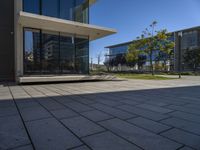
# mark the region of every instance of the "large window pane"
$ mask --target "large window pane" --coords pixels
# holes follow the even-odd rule
[[[23,10],[26,12],[28,12],[36,14],[40,14],[40,1],[38,0],[23,0]]]
[[[60,34],[60,58],[61,68],[61,72],[65,74],[67,73],[72,74],[70,73],[75,73],[75,49],[73,37],[66,34]]]
[[[59,17],[59,0],[42,0],[42,15],[44,15],[54,17]]]
[[[43,31],[35,29],[24,28],[24,74],[66,74],[89,74],[89,41],[87,37],[81,36],[76,36],[68,34],[49,31]]]
[[[89,72],[89,42],[88,38],[82,37],[77,37],[75,38],[76,50],[76,69],[77,73],[82,74],[88,74]]]
[[[75,20],[74,21],[85,23],[89,23],[89,0],[76,0],[76,5],[74,9],[75,16]]]
[[[42,49],[41,53],[42,73],[45,74],[51,74],[58,73],[60,72],[59,65],[59,59],[60,55],[59,48],[59,33],[46,31],[43,31],[42,34]]]
[[[74,20],[74,13],[73,15],[74,10],[75,0],[60,0],[60,18],[68,20]]]
[[[38,30],[25,29],[24,32],[24,73],[27,74],[39,74],[40,72],[40,31]]]

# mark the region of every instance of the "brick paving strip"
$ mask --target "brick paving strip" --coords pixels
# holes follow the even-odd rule
[[[200,77],[186,77],[181,80],[151,81],[136,80],[101,82],[71,83],[21,86],[4,84],[0,85],[0,150],[200,150]]]

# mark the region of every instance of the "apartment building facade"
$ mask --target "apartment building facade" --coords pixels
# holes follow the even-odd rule
[[[0,45],[2,48],[0,51],[0,79],[5,80],[12,80],[19,81],[21,77],[28,76],[63,75],[67,75],[71,74],[76,75],[89,73],[89,45],[90,41],[116,33],[114,29],[105,28],[89,24],[89,7],[94,4],[96,0],[1,0],[1,10],[2,12],[0,18],[6,22],[0,22],[0,36],[1,40]]]

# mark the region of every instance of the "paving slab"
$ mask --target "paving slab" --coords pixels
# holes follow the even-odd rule
[[[117,101],[105,99],[106,98],[103,98],[96,100],[97,102],[110,106],[118,106],[124,104],[122,103]]]
[[[132,144],[117,136],[110,132],[105,132],[101,133],[86,137],[82,139],[85,143],[86,143],[94,150],[140,150],[142,149],[136,146],[137,145]]]
[[[24,127],[21,119],[20,116],[10,116],[6,117],[0,118],[0,149],[4,150],[13,148],[25,145],[30,144],[30,141]]]
[[[64,105],[72,109],[77,112],[84,112],[94,110],[94,109],[86,105],[82,104],[78,102],[73,102],[71,103],[65,103]]]
[[[0,108],[13,107],[15,106],[14,101],[11,99],[7,99],[5,100],[0,100]]]
[[[169,125],[177,128],[182,129],[189,132],[193,132],[192,133],[200,135],[200,124],[196,123],[181,119],[175,118],[171,118],[161,121],[163,123],[167,125]]]
[[[71,99],[67,96],[63,95],[61,96],[54,96],[53,99],[54,99],[58,102],[63,104],[68,103],[74,102],[75,101]]]
[[[129,119],[137,116],[138,115],[131,114],[129,113],[116,108],[111,107],[101,104],[97,103],[99,104],[95,104],[91,105],[93,107],[104,112],[116,117],[122,119]]]
[[[140,108],[128,105],[124,105],[116,107],[122,110],[129,112],[136,115],[141,116],[146,118],[151,119],[155,121],[158,121],[169,117],[168,115],[162,114],[155,112],[143,109],[144,108]]]
[[[166,130],[170,129],[171,127],[160,123],[158,122],[147,119],[140,117],[136,118],[135,118],[127,120],[128,122],[142,128],[146,129],[155,133],[159,133]]]
[[[200,110],[195,109],[182,106],[170,105],[171,106],[167,106],[167,108],[180,111],[193,114],[200,115]]]
[[[138,105],[140,103],[133,100],[125,99],[123,99],[119,101],[122,102],[120,103],[131,105]]]
[[[12,149],[13,150],[34,150],[32,146],[33,145],[27,145],[25,146],[24,146]]]
[[[104,131],[105,129],[96,124],[89,120],[85,118],[80,116],[81,117],[76,117],[67,119],[63,119],[62,121],[65,126],[74,132],[77,136],[82,137],[97,133]]]
[[[178,129],[172,129],[168,131],[161,134],[162,135],[168,138],[176,141],[180,143],[184,144],[193,148],[196,149],[200,150],[200,136],[195,135]]]
[[[100,124],[109,130],[133,143],[137,145],[146,150],[175,150],[180,147],[183,145],[177,143],[173,141],[158,135],[152,133],[148,131],[133,125],[124,121],[117,119],[112,119],[110,120],[101,122]]]
[[[91,120],[96,122],[105,120],[109,119],[114,118],[114,117],[110,115],[100,111],[96,110],[92,111],[90,111],[82,113],[81,114],[87,118]]]
[[[34,107],[40,107],[41,106],[38,102],[30,100],[31,101],[22,102],[18,102],[17,105],[21,111],[21,109],[22,109]]]
[[[38,106],[35,107],[29,107],[24,109],[20,109],[21,114],[25,122],[26,121],[31,121],[38,120],[46,118],[49,118],[53,116],[46,110],[41,106],[38,107]]]
[[[164,114],[165,113],[169,113],[173,111],[173,110],[161,107],[157,106],[154,106],[150,104],[140,104],[142,105],[137,105],[137,107],[139,107],[149,110],[160,113]]]
[[[55,119],[53,118],[48,118],[50,119],[45,119],[26,123],[26,125],[30,134],[32,140],[34,145],[37,150],[64,150],[78,146],[82,145],[82,142],[67,129],[60,123]]]
[[[194,122],[199,123],[200,123],[200,116],[198,115],[196,115],[188,113],[178,111],[174,112],[173,112],[168,115],[178,118],[183,119]]]
[[[43,106],[50,111],[50,110],[54,110],[63,109],[66,107],[63,105],[62,105],[54,100],[49,98],[41,98],[36,100]]]
[[[1,107],[0,110],[0,117],[4,117],[14,115],[18,115],[18,112],[16,107]]]
[[[51,112],[56,118],[61,120],[62,119],[70,118],[79,116],[79,114],[67,108],[63,109],[62,109],[51,111]]]

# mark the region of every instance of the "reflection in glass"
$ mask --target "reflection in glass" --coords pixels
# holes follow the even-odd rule
[[[75,38],[76,48],[76,69],[77,73],[82,74],[88,74],[89,72],[89,42],[88,38],[82,37],[77,37]]]
[[[23,0],[23,10],[26,12],[37,14],[40,14],[40,0]]]
[[[24,36],[24,70],[25,74],[36,74],[40,73],[40,31],[38,30],[33,30],[25,29]]]
[[[58,73],[59,73],[59,58],[60,54],[59,49],[59,33],[53,32],[49,32],[45,31],[43,32],[42,33],[42,46],[41,57],[42,69],[42,73],[46,74],[53,73],[51,74]]]
[[[71,73],[69,74],[75,73],[75,50],[73,37],[66,34],[62,34],[64,33],[60,34],[60,59],[61,67],[60,65],[61,69],[60,67],[62,73]]]
[[[89,0],[76,0],[75,13],[74,11],[75,15],[75,21],[83,23],[89,23]]]
[[[32,13],[37,14],[64,19],[68,20],[75,21],[83,23],[89,23],[89,0],[24,0],[23,3],[23,11]]]
[[[59,10],[58,12],[59,8],[59,1],[57,0],[42,0],[42,15],[44,15],[52,17],[59,17]]]
[[[60,18],[68,20],[72,20],[73,22],[74,18],[74,13],[73,15],[74,11],[74,1],[76,0],[60,0]]]

